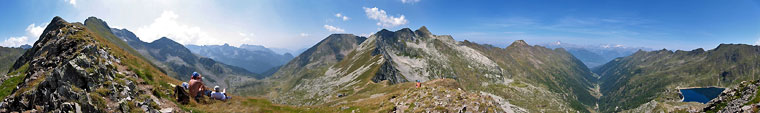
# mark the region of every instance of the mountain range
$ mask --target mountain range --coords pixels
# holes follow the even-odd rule
[[[295,57],[289,53],[282,54],[278,54],[271,50],[262,46],[258,45],[241,45],[240,48],[225,44],[223,45],[205,45],[201,46],[195,45],[185,45],[189,50],[201,56],[210,58],[223,63],[243,68],[251,72],[258,73],[264,75],[259,77],[261,78],[273,74],[280,66],[286,63]]]
[[[758,69],[760,65],[760,46],[756,46],[743,44],[722,44],[715,48],[707,51],[701,48],[689,51],[678,50],[674,51],[665,49],[656,51],[644,52],[646,51],[639,51],[629,56],[616,59],[594,70],[601,77],[599,81],[603,96],[600,100],[601,111],[618,111],[635,108],[646,103],[661,103],[657,106],[675,106],[682,105],[677,89],[693,87],[730,87],[735,86],[744,81],[755,80],[760,79],[760,74]],[[663,109],[669,107],[657,107]]]
[[[591,73],[582,63],[563,49],[550,49],[538,46],[531,46],[523,41],[517,41],[507,48],[502,48],[474,43],[468,41],[458,42],[448,35],[433,35],[426,27],[413,31],[407,28],[396,31],[382,30],[367,38],[348,34],[335,34],[331,35],[289,62],[269,78],[259,82],[251,82],[242,89],[259,89],[243,93],[258,95],[254,92],[270,92],[257,94],[274,98],[273,102],[297,105],[318,105],[325,104],[332,105],[346,100],[332,95],[349,95],[358,96],[375,94],[367,93],[418,80],[423,82],[438,79],[448,78],[456,80],[461,86],[463,90],[491,94],[497,97],[508,97],[501,100],[512,104],[503,108],[508,111],[592,111],[591,105],[595,103],[595,98],[589,89],[593,88]],[[527,106],[522,108],[515,106]]]
[[[628,56],[639,50],[647,51],[651,51],[652,49],[641,47],[628,47],[621,45],[613,45],[607,44],[595,46],[589,45],[580,45],[565,43],[559,41],[552,43],[539,44],[548,48],[563,48],[572,54],[577,58],[583,62],[586,66],[590,68],[594,68],[602,65],[616,58],[621,57]]]
[[[713,49],[705,50],[701,48],[689,51],[667,49],[652,51],[641,48],[572,47],[564,44],[546,45],[532,45],[518,39],[505,48],[468,41],[456,41],[451,35],[435,35],[424,26],[416,30],[405,28],[394,31],[383,29],[367,37],[350,34],[333,34],[294,57],[288,54],[280,54],[262,46],[246,45],[235,47],[227,45],[197,46],[180,44],[166,37],[150,42],[143,42],[129,30],[111,28],[102,20],[91,16],[82,23],[71,23],[55,16],[32,47],[26,50],[18,48],[0,48],[0,60],[9,67],[6,75],[0,76],[0,98],[0,112],[237,112],[461,112],[695,112],[756,112],[760,102],[758,90],[760,46],[741,44],[722,44]],[[227,88],[233,100],[217,101],[204,99],[181,102],[182,88],[177,86],[195,71],[202,73],[207,86],[218,85]],[[683,102],[682,89],[705,87],[727,88],[718,97],[707,103]],[[260,74],[249,69],[272,74]],[[420,81],[422,86],[415,86],[415,81]]]
[[[165,37],[161,38],[149,43],[142,41],[131,32],[125,29],[115,29],[107,26],[104,21],[93,17],[85,20],[85,25],[89,22],[98,23],[102,23],[104,29],[108,29],[108,32],[113,32],[113,36],[118,37],[119,40],[123,40],[128,44],[127,48],[134,48],[137,54],[142,55],[146,60],[151,62],[168,75],[182,81],[189,81],[191,73],[196,72],[202,74],[206,81],[203,81],[210,85],[216,85],[225,87],[247,79],[263,78],[264,76],[249,71],[243,68],[233,66],[218,62],[210,58],[199,56],[193,53],[183,45]]]

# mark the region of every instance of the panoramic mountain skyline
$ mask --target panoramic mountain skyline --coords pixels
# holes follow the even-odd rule
[[[157,1],[122,1],[57,0],[53,1],[9,1],[1,5],[4,16],[0,17],[4,26],[0,26],[0,46],[16,47],[25,44],[32,44],[39,35],[48,21],[46,17],[58,16],[79,20],[94,16],[108,20],[116,28],[125,28],[136,32],[137,37],[149,42],[167,36],[181,44],[208,45],[221,45],[225,43],[238,47],[243,44],[260,45],[270,48],[285,48],[294,51],[311,46],[332,33],[348,33],[360,36],[368,36],[381,29],[397,30],[403,28],[417,28],[424,25],[437,33],[453,35],[457,41],[465,40],[504,47],[516,40],[524,40],[530,44],[549,43],[559,41],[583,45],[594,45],[607,44],[631,47],[645,47],[657,49],[688,50],[699,48],[709,49],[723,43],[757,44],[760,36],[760,22],[759,3],[755,1],[691,1],[687,2],[675,1],[588,1],[584,2],[504,1],[441,1],[419,0],[359,1],[340,0],[334,1],[184,1],[177,0]]]
[[[492,112],[501,113],[550,112],[600,113],[687,112],[731,113],[760,111],[760,23],[760,3],[755,1],[493,1],[370,0],[298,1],[272,0],[250,1],[113,0],[105,1],[78,0],[57,0],[53,1],[9,1],[0,5],[0,47],[0,112],[234,112],[318,113],[357,112],[361,113],[420,112]]]

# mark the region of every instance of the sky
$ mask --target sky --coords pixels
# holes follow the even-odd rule
[[[227,43],[233,46],[247,44],[295,50],[309,47],[333,33],[348,33],[363,36],[368,36],[382,29],[397,30],[403,28],[417,29],[424,25],[433,33],[439,35],[451,35],[457,40],[465,40],[504,47],[516,40],[524,40],[530,44],[561,42],[584,45],[607,45],[688,50],[699,48],[711,49],[722,43],[760,44],[760,2],[745,0],[609,0],[558,0],[554,1],[544,0],[238,0],[7,0],[0,4],[0,46],[17,46],[25,44],[33,44],[53,17],[59,16],[70,22],[81,22],[93,15],[107,22],[111,27],[128,29],[133,32],[143,41],[150,42],[165,36],[183,44],[206,45],[219,45]]]

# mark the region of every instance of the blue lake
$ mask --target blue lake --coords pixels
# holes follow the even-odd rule
[[[708,88],[698,88],[684,89],[680,89],[680,91],[683,97],[683,102],[698,102],[703,103],[703,104],[708,102],[712,99],[717,97],[717,96],[721,94],[721,92],[726,88],[719,88],[712,87]]]

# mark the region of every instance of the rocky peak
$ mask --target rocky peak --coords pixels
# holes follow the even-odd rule
[[[718,51],[735,51],[746,48],[756,48],[759,46],[755,46],[744,44],[721,44],[713,50]]]
[[[374,36],[378,37],[375,39],[379,42],[383,42],[393,45],[396,45],[392,43],[395,43],[399,41],[413,41],[419,39],[419,36],[423,36],[415,33],[415,32],[408,28],[402,28],[402,29],[395,31],[391,31],[384,29],[380,31],[379,31],[372,36]],[[427,31],[425,27],[424,31]],[[428,32],[425,33],[429,33],[429,30]]]
[[[525,47],[532,47],[523,40],[517,40],[515,41],[509,46],[508,45],[508,49],[510,47],[516,47],[520,48]]]
[[[404,33],[413,34],[414,32],[409,28],[403,28],[394,32],[399,33]]]
[[[352,34],[332,34],[328,36],[325,40],[329,41],[336,40],[342,40],[342,38],[351,38],[358,37]]]
[[[68,23],[68,22],[61,18],[62,17],[57,16],[53,18],[44,31],[48,31],[55,29],[58,29]],[[42,32],[44,33],[46,32]]]
[[[97,28],[111,29],[110,28],[105,21],[102,20],[96,17],[89,17],[84,21],[85,25],[93,24],[96,25],[101,25]]]
[[[702,48],[698,48],[693,50],[688,52],[690,55],[700,54],[705,52],[706,51]]]
[[[432,33],[424,26],[421,27],[417,30],[414,31],[419,35],[422,36],[432,35]]]
[[[52,35],[56,35],[51,33],[64,32],[60,29],[65,27],[69,27],[73,26],[60,17],[56,15],[47,26],[43,32],[40,38],[35,43],[32,48],[31,48],[26,52],[17,60],[16,61],[12,67],[14,69],[19,68],[25,64],[19,62],[30,60],[31,56],[37,55],[39,54],[33,54],[35,53],[39,50],[41,46],[50,40],[52,39],[50,38],[42,38],[45,37],[49,37]]]
[[[0,112],[124,112],[158,112],[159,106],[152,106],[158,103],[168,105],[173,103],[158,102],[157,97],[145,92],[152,92],[143,85],[137,83],[145,80],[134,72],[127,70],[122,58],[135,58],[126,54],[113,51],[121,49],[107,41],[93,31],[80,24],[67,22],[59,17],[55,17],[32,49],[28,50],[14,65],[22,65],[12,69],[14,73],[10,75],[2,77],[2,85],[11,84],[17,86],[10,92],[3,92],[5,98],[0,104]],[[121,55],[113,55],[117,52]],[[135,106],[146,106],[141,108]]]
[[[125,40],[128,43],[145,43],[139,39],[134,33],[126,29],[123,29],[111,28],[111,32],[116,36],[120,38]]]
[[[310,63],[315,62],[314,64],[322,65],[327,64],[333,63],[342,60],[346,55],[346,54],[355,48],[360,44],[366,40],[366,37],[356,36],[352,34],[332,34],[315,45],[305,51],[297,57],[293,59],[298,62],[292,62],[285,65],[290,65],[295,66],[298,68],[305,66]],[[296,65],[290,64],[295,63]]]
[[[166,45],[172,48],[179,49],[181,49],[185,47],[181,44],[173,40],[166,37],[161,37],[161,38],[156,40],[150,43],[154,44],[165,45]]]

